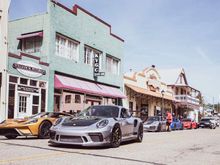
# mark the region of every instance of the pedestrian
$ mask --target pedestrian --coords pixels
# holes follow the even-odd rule
[[[166,121],[167,131],[171,132],[169,131],[171,131],[170,124],[171,124],[173,119],[172,114],[168,111],[167,110],[166,117]]]

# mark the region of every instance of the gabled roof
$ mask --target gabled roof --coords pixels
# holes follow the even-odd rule
[[[176,69],[160,69],[158,70],[161,77],[161,81],[164,82],[169,85],[173,85],[175,84],[177,85],[181,83],[179,82],[181,74],[183,74],[183,77],[186,85],[188,85],[188,84],[185,72],[183,68],[178,68]]]

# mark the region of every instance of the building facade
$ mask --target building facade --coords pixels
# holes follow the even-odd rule
[[[142,71],[138,72],[131,72],[124,74],[125,92],[127,99],[125,105],[138,116],[145,118],[149,116],[161,115],[168,111],[172,112],[173,110],[173,104],[175,100],[172,92],[165,83],[161,81],[161,78],[159,73],[155,67],[154,65],[152,66],[147,68]]]
[[[175,99],[175,109],[174,111],[177,116],[183,116],[184,118],[189,117],[195,119],[197,122],[198,120],[198,114],[201,104],[201,92],[197,89],[189,85],[186,74],[183,68],[179,69],[172,69],[160,70],[161,75],[162,74],[164,83],[165,82],[168,83],[168,87],[173,91]]]
[[[1,0],[0,3],[0,53],[1,57],[0,64],[0,122],[6,118],[6,112],[7,108],[6,103],[7,102],[6,98],[6,94],[7,90],[6,91],[7,81],[7,63],[8,45],[8,11],[10,3],[10,0]]]
[[[8,80],[9,84],[7,93],[8,99],[8,108],[7,117],[10,118],[25,116],[46,111],[70,111],[77,112],[91,105],[102,104],[122,104],[122,100],[125,96],[122,91],[123,87],[123,64],[124,60],[123,53],[123,48],[124,40],[117,36],[111,32],[111,26],[99,18],[77,5],[70,9],[63,5],[53,0],[48,0],[48,8],[46,13],[16,20],[9,22],[9,60],[8,65],[9,71]]]

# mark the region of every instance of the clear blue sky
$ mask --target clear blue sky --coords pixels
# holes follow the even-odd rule
[[[220,26],[220,0],[184,0],[180,1],[168,0],[139,0],[135,1],[125,0],[57,0],[70,8],[75,4],[79,5],[112,25],[112,32],[125,39],[125,47],[124,51],[125,59],[124,71],[131,69],[138,71],[153,64],[160,68],[176,68],[183,67],[187,75],[189,84],[202,92],[206,100],[212,103],[212,98],[215,97],[215,102],[220,101]],[[47,0],[12,0],[10,10],[10,19],[14,19],[23,17],[46,11]]]

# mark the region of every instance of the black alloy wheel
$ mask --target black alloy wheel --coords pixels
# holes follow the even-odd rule
[[[139,142],[142,142],[143,138],[143,124],[141,123],[138,129],[137,140],[135,141]]]
[[[40,126],[39,129],[38,139],[39,138],[44,139],[48,139],[49,137],[49,131],[51,126],[52,126],[51,122],[47,121],[43,121]]]
[[[159,124],[156,131],[159,132],[161,132],[161,124],[159,122]]]
[[[16,135],[6,135],[5,137],[8,139],[14,139],[18,136]]]
[[[112,131],[111,142],[112,143],[110,143],[112,148],[116,148],[120,146],[122,136],[121,138],[121,133],[122,135],[121,130],[119,125],[115,125]]]

